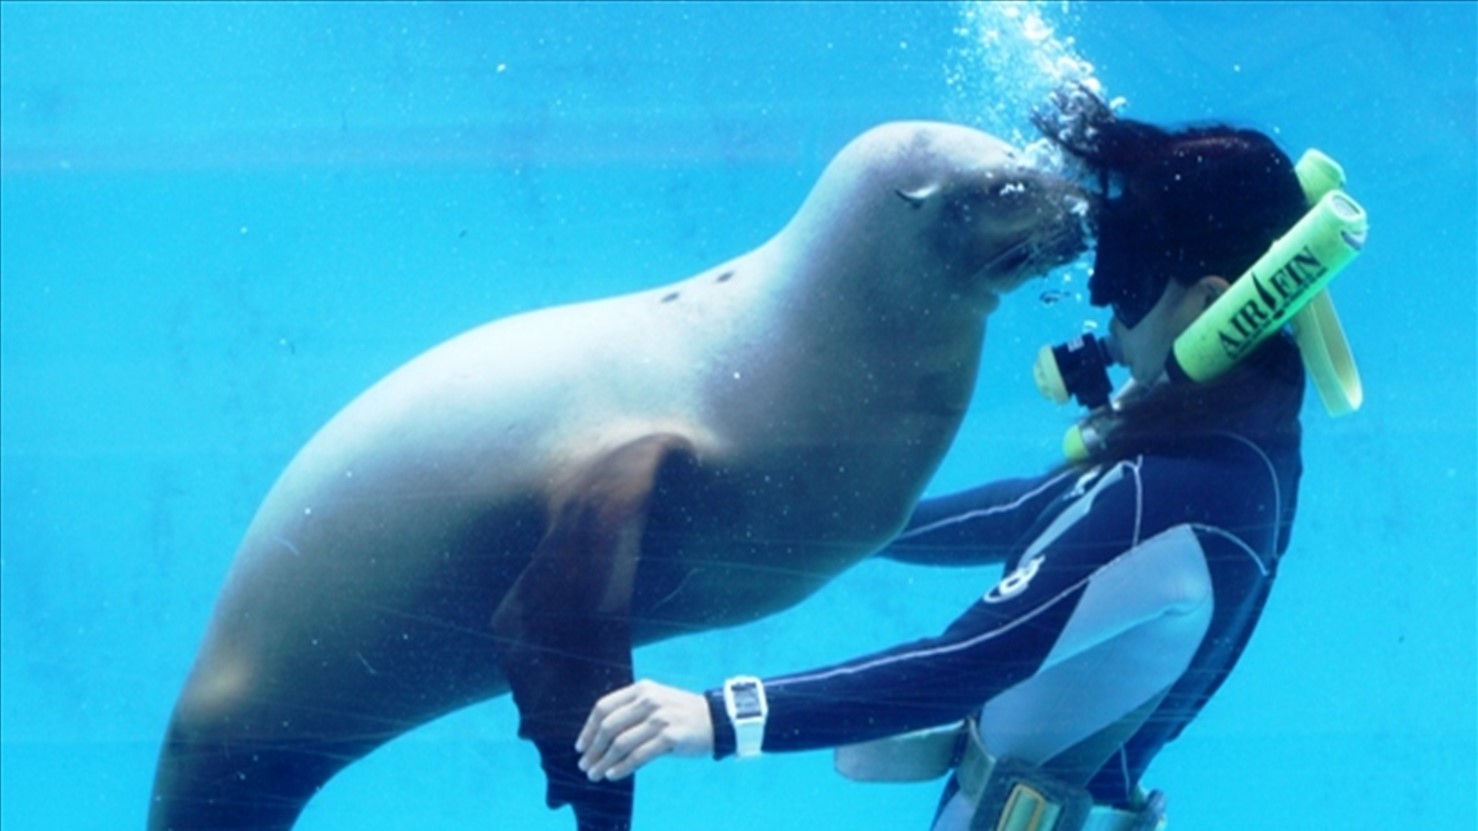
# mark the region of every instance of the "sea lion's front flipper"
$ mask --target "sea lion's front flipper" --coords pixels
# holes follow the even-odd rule
[[[547,798],[550,808],[573,804],[581,831],[622,831],[630,827],[633,781],[591,783],[577,767],[574,742],[592,705],[604,693],[633,682],[631,604],[643,534],[652,499],[661,481],[670,484],[694,470],[693,446],[686,438],[672,434],[655,434],[632,441],[594,460],[552,499],[548,529],[533,558],[494,615],[492,625],[501,661],[520,714],[520,736],[536,743],[549,785]]]

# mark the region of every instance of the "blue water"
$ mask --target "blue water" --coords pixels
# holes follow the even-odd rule
[[[6,830],[142,828],[158,739],[240,534],[276,474],[313,431],[361,389],[430,345],[497,315],[677,280],[758,244],[787,219],[827,160],[847,139],[882,120],[943,118],[1029,138],[1023,113],[1063,61],[1090,69],[1132,117],[1174,122],[1224,118],[1273,132],[1293,154],[1315,145],[1341,161],[1373,221],[1369,249],[1334,288],[1369,395],[1360,414],[1331,421],[1310,396],[1301,514],[1276,594],[1241,666],[1196,724],[1155,762],[1148,781],[1169,792],[1177,830],[1475,828],[1478,451],[1478,192],[1478,98],[1473,3],[1087,4],[979,8],[952,4],[686,5],[304,5],[30,4],[0,3],[0,462],[2,466],[0,823]],[[350,768],[310,805],[301,829],[564,829],[571,821],[543,810],[533,750],[514,739],[513,709],[502,699],[433,724]],[[639,673],[700,687],[740,670],[774,674],[933,632],[996,577],[866,563],[799,608],[752,626],[679,640],[638,653]],[[662,762],[641,776],[638,829],[926,828],[935,785],[859,786],[833,777],[824,753],[746,763]],[[1047,306],[1041,291],[1081,287],[1081,264],[1020,290],[993,316],[977,404],[932,488],[940,491],[1049,466],[1070,416],[1037,399],[1026,371],[1039,344],[1072,334],[1098,313],[1073,298]]]

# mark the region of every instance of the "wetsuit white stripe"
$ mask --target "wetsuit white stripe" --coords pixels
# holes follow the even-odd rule
[[[1011,502],[980,509],[975,509],[912,528],[898,535],[889,545],[895,545],[916,536],[922,536],[942,528],[987,516],[1013,511],[1054,486],[1071,475],[1078,475],[1070,470],[1049,479],[1030,491],[1022,494]]]
[[[861,661],[815,673],[788,675],[782,681],[770,682],[777,686],[797,683],[819,681],[874,670],[894,664],[905,663],[925,657],[934,657],[969,651],[983,643],[1009,637],[1014,630],[1027,626],[1037,617],[1065,598],[1072,596],[1091,580],[1090,575],[1042,602],[1031,611],[1003,626],[983,633],[967,640],[935,647],[898,653],[867,661]]]
[[[1189,526],[1198,532],[1227,539],[1247,555],[1256,565],[1261,576],[1267,577],[1271,571],[1262,557],[1240,537],[1220,527],[1201,524],[1192,524]]]
[[[859,673],[927,657],[935,657],[968,651],[992,640],[1008,637],[1013,631],[1030,623],[1038,616],[1064,599],[1080,592],[1094,577],[1090,574],[1053,596],[1044,600],[1029,612],[1005,625],[960,642],[894,654],[869,661],[858,662],[816,673],[789,676],[782,682],[787,684],[817,681]],[[1034,542],[1021,559],[1029,559],[1034,552],[1049,545],[1075,524],[1088,516],[1098,493],[1115,485],[1121,480],[1120,470],[1131,470],[1136,486],[1136,509],[1135,536],[1137,540],[1140,525],[1138,515],[1143,511],[1143,496],[1138,473],[1140,459],[1120,462],[1097,479],[1090,491],[1055,520]],[[1043,485],[1033,491],[1041,492]],[[1104,566],[1112,565],[1117,558]],[[1061,476],[1052,481],[1061,481]]]

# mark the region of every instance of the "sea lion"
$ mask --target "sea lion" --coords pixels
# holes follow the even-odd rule
[[[521,715],[520,734],[535,740],[550,778],[550,805],[573,801],[582,830],[629,826],[630,783],[590,785],[574,766],[573,741],[593,700],[631,678],[630,648],[676,634],[748,621],[793,605],[883,545],[902,525],[956,433],[972,394],[987,316],[1002,293],[1080,253],[1082,199],[1071,185],[1027,167],[1008,144],[970,128],[912,121],[872,128],[838,153],[788,225],[758,248],[682,282],[620,297],[540,310],[488,323],[432,349],[384,378],[341,411],[299,452],[270,491],[245,535],[168,728],[155,783],[150,829],[288,829],[312,794],[339,770],[388,740],[441,715],[511,690]]]

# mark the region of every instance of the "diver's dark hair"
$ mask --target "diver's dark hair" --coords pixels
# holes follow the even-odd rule
[[[1032,119],[1048,138],[1080,161],[1097,177],[1101,193],[1093,219],[1097,238],[1092,297],[1094,304],[1111,303],[1116,292],[1160,294],[1169,279],[1187,286],[1212,273],[1233,281],[1306,212],[1307,206],[1289,157],[1264,133],[1220,124],[1193,126],[1173,132],[1144,122],[1117,118],[1100,98],[1080,89],[1073,100],[1072,129],[1061,129],[1062,119],[1039,110]]]
[[[1106,103],[1087,90],[1079,89],[1056,101],[1058,114],[1039,112],[1032,119],[1048,138],[1085,164],[1098,181],[1100,196],[1094,215],[1096,258],[1089,291],[1096,306],[1131,298],[1157,299],[1170,279],[1187,286],[1210,274],[1234,281],[1307,211],[1306,201],[1288,156],[1264,133],[1221,124],[1196,126],[1173,131],[1142,122],[1117,118]],[[1223,377],[1206,384],[1168,384],[1129,406],[1095,461],[1123,458],[1154,446],[1165,448],[1189,432],[1212,430],[1262,431],[1259,440],[1299,440],[1298,414],[1302,400],[1305,374],[1296,348],[1286,336],[1272,338]]]

